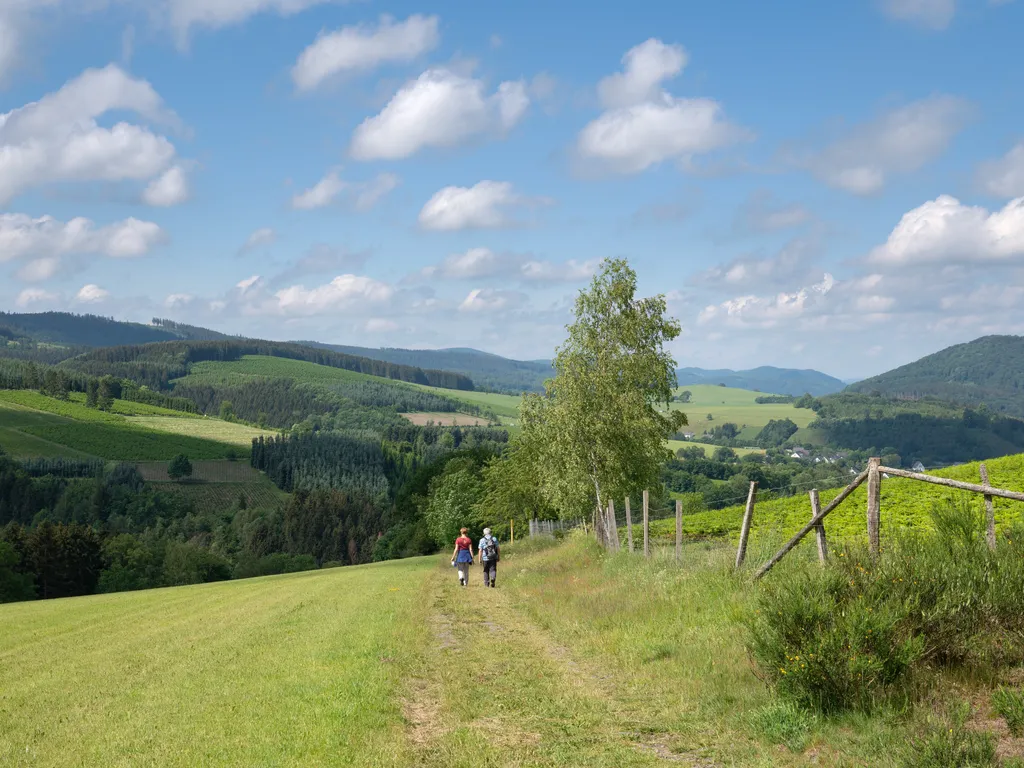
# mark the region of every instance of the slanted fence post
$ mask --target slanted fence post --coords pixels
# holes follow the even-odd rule
[[[678,499],[676,501],[676,528],[675,551],[675,558],[677,563],[681,563],[682,549],[682,501]]]
[[[633,532],[630,500],[628,496],[625,499],[625,510],[627,533],[628,551],[632,554],[634,550],[633,537]]]
[[[989,494],[985,494],[984,499],[986,514],[986,537],[989,548],[993,550],[996,548],[996,539],[993,496]],[[984,462],[979,467],[983,486],[990,486],[989,477]]]
[[[617,525],[614,508],[614,501],[609,498],[608,511],[608,527],[610,539],[610,550],[614,552],[620,549]]]
[[[879,528],[880,522],[880,488],[881,484],[880,463],[880,457],[871,457],[868,464],[868,474],[867,527],[871,557],[877,557],[880,546]]]
[[[826,534],[823,520],[818,520],[815,529],[819,562],[823,565],[827,562],[828,556],[828,552]],[[813,489],[809,492],[811,504],[811,515],[812,519],[816,519],[820,515],[821,509],[819,494],[818,489]]]
[[[642,498],[643,520],[643,552],[645,558],[650,558],[650,542],[649,519],[649,492],[644,489]]]
[[[751,481],[745,511],[742,523],[741,531],[735,566],[737,568],[741,567],[745,559],[749,533],[751,527],[756,498],[756,494],[758,483],[755,481]]]

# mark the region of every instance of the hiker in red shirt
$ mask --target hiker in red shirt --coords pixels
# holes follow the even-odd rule
[[[468,586],[469,567],[474,561],[474,557],[472,551],[472,541],[468,536],[468,528],[461,528],[460,535],[455,542],[455,547],[452,557],[452,564],[458,567],[458,571],[460,584],[464,587]]]

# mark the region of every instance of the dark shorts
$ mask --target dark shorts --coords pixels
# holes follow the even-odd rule
[[[482,563],[485,582],[486,581],[494,580],[496,576],[497,565],[497,561],[483,561]]]

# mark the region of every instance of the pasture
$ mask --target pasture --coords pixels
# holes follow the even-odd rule
[[[687,416],[689,424],[684,430],[693,432],[698,436],[723,423],[733,423],[740,427],[740,440],[752,440],[770,420],[790,419],[800,428],[806,427],[818,417],[812,410],[795,408],[792,404],[757,404],[755,399],[765,393],[708,385],[693,385],[677,389],[676,394],[689,390],[692,394],[690,403],[671,403],[671,410],[682,410]],[[708,414],[712,416],[711,420],[706,419]]]
[[[97,458],[121,461],[169,460],[181,452],[194,459],[221,459],[236,455],[248,455],[249,441],[235,445],[198,436],[194,426],[203,422],[190,418],[178,419],[167,416],[139,417],[153,419],[159,430],[133,423],[128,417],[87,407],[79,402],[56,400],[30,390],[0,391],[0,447],[18,458],[46,457]],[[168,427],[179,429],[179,433],[172,432]]]
[[[719,446],[699,442],[671,440],[668,443],[668,448],[674,453],[682,448],[699,447],[704,451],[706,457],[711,457],[715,451]],[[751,454],[763,454],[765,450],[756,448],[733,448],[732,450],[740,457]]]
[[[490,409],[504,421],[517,420],[519,415],[520,396],[494,393],[443,389],[416,384],[410,385],[464,402],[468,404]]]
[[[266,437],[275,436],[277,432],[213,418],[174,419],[163,416],[135,416],[127,418],[128,423],[151,430],[176,435],[190,436],[241,447],[247,451],[251,448],[252,440],[262,436]]]
[[[363,381],[368,382],[388,382],[398,385],[402,383],[357,372],[303,361],[279,357],[247,355],[238,360],[228,361],[206,361],[194,363],[188,376],[175,381],[192,384],[203,383],[225,383],[245,377],[290,378],[299,383],[328,385],[343,382]]]
[[[445,426],[485,426],[489,423],[487,419],[459,413],[443,413],[439,412],[431,413],[414,413],[400,414],[415,425],[423,426],[429,423]]]

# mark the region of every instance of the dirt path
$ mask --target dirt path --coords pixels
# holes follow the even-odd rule
[[[614,696],[614,682],[556,642],[517,608],[513,597],[500,589],[484,589],[475,567],[472,586],[463,590],[449,569],[440,568],[428,576],[420,600],[429,636],[403,702],[408,736],[419,766],[595,766],[708,765],[688,756],[672,753],[652,734],[645,733],[641,713],[628,711]]]

